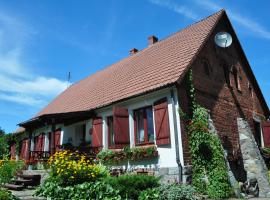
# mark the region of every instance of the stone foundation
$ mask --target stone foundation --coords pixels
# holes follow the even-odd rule
[[[244,167],[247,172],[247,178],[248,180],[256,178],[258,182],[259,190],[259,196],[262,197],[270,197],[270,185],[268,181],[267,168],[263,159],[261,155],[251,130],[247,121],[241,118],[237,119],[238,128],[240,139],[240,143],[242,155],[243,157]]]
[[[173,167],[169,168],[170,167],[166,168],[160,168],[155,171],[155,176],[160,176],[162,177],[161,181],[165,183],[172,183],[179,182],[179,168],[177,167]]]

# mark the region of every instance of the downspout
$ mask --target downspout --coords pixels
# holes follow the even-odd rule
[[[172,88],[170,91],[171,96],[171,100],[172,106],[174,127],[175,141],[176,160],[178,167],[179,171],[178,176],[179,174],[179,182],[182,183],[182,172],[183,168],[180,160],[179,145],[178,134],[177,121],[176,123],[177,118],[176,116],[175,101],[174,92]]]

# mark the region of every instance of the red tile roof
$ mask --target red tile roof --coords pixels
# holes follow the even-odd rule
[[[92,75],[74,84],[57,97],[35,117],[48,114],[65,113],[72,112],[85,111],[105,106],[117,101],[157,89],[176,82],[190,64],[200,49],[207,39],[207,37],[225,11],[222,10],[176,33],[171,36],[152,45],[112,65],[107,68]]]
[[[25,132],[25,128],[21,127],[20,127],[18,128],[17,128],[15,132],[13,134],[17,135],[18,134]]]

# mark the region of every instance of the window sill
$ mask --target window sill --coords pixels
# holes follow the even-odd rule
[[[108,149],[113,150],[119,150],[123,149],[123,148],[128,146],[129,148],[129,144],[127,145],[121,145],[109,146]]]
[[[154,142],[146,142],[142,143],[136,143],[135,146],[148,146],[146,147],[151,146],[155,146]]]

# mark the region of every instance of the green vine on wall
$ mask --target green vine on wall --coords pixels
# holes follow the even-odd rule
[[[197,191],[201,193],[206,194],[211,198],[225,198],[230,195],[231,189],[228,177],[226,164],[224,158],[223,149],[222,145],[218,136],[210,133],[208,127],[208,113],[206,109],[200,106],[196,103],[195,94],[195,89],[193,83],[192,69],[188,74],[188,85],[189,101],[190,116],[186,117],[188,123],[187,128],[189,136],[189,145],[191,153],[192,159],[192,168],[193,172],[192,183],[195,187]],[[183,112],[179,112],[183,114]]]

